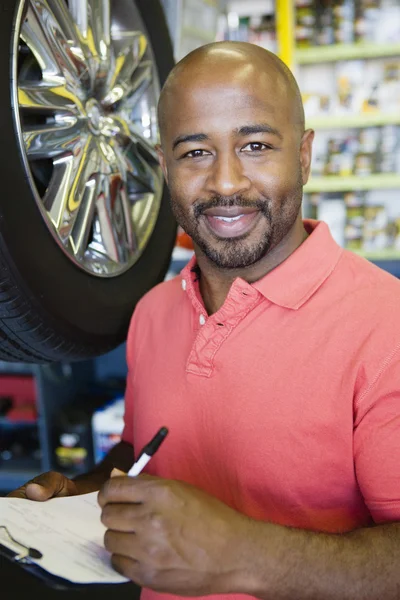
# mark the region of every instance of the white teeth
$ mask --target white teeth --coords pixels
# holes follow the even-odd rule
[[[229,217],[215,216],[213,217],[217,219],[226,222],[231,222],[239,220],[243,215],[239,215],[235,217]]]

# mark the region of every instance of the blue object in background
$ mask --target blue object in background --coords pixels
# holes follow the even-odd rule
[[[108,353],[94,359],[95,369],[95,376],[98,381],[101,381],[106,379],[121,378],[125,378],[127,374],[126,353],[126,343],[125,343]]]

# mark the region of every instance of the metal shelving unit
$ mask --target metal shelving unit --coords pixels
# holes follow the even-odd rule
[[[215,41],[217,26],[218,0],[161,0],[165,11],[174,49],[174,53],[176,60],[181,59],[186,54],[197,47]]]
[[[349,176],[345,177],[336,175],[319,177],[311,177],[304,189],[304,193],[325,192],[343,192],[355,190],[364,191],[362,190],[391,189],[400,189],[400,174],[391,174],[377,173],[364,176]]]
[[[380,58],[400,55],[400,44],[384,44],[356,43],[354,44],[339,44],[323,46],[319,46],[308,48],[296,49],[294,55],[294,60],[296,64],[308,64],[346,60],[376,58]]]
[[[388,125],[400,125],[400,110],[399,113],[391,113],[373,112],[365,114],[356,114],[352,115],[344,114],[318,116],[308,119],[306,126],[313,129],[318,130],[344,129],[347,128],[360,128],[381,126]]]
[[[295,71],[301,87],[303,72],[306,85],[312,82],[312,69],[314,65],[319,78],[330,70],[332,74],[342,66],[334,64],[360,60],[380,60],[374,64],[390,63],[392,58],[400,58],[400,41],[387,43],[360,42],[325,45],[301,48],[291,47],[289,38],[295,38],[295,15],[287,25],[286,30],[281,37],[289,58],[286,62]],[[385,205],[385,200],[379,201],[379,193],[382,189],[382,197],[388,198],[391,223],[395,218],[393,214],[395,200],[397,192],[400,200],[400,173],[396,172],[396,166],[392,167],[394,172],[373,172],[373,166],[367,175],[346,175],[347,164],[343,166],[343,175],[312,175],[304,189],[305,194],[326,194],[326,200],[332,203],[334,199],[341,202],[341,195],[350,192],[368,192],[365,208],[379,204]],[[356,139],[362,129],[369,129],[400,125],[400,111],[394,107],[389,110],[365,103],[359,113],[346,113],[341,105],[338,109],[332,108],[331,114],[320,114],[306,119],[306,126],[313,129],[318,133],[325,131],[324,136],[329,136],[333,140],[338,139],[339,146],[341,138],[336,133],[343,129],[343,139]],[[400,250],[388,243],[387,249],[370,251],[352,250],[396,276],[400,277]],[[285,5],[290,5],[293,9],[295,0],[277,0]],[[323,92],[320,84],[314,93],[312,83],[309,88],[310,94]],[[326,95],[332,90],[328,84]],[[359,130],[347,133],[346,130]],[[400,201],[398,214],[400,219]],[[304,210],[308,211],[306,202]],[[360,164],[354,170],[360,169]],[[350,203],[346,209],[351,207]]]
[[[0,491],[5,492],[14,489],[40,473],[56,468],[54,448],[54,427],[61,410],[68,405],[80,394],[86,391],[95,382],[95,368],[94,361],[86,361],[81,363],[67,364],[58,364],[42,366],[35,365],[31,367],[31,372],[35,378],[37,390],[37,405],[38,419],[36,423],[21,423],[22,427],[37,427],[40,451],[40,458],[29,457],[19,458],[12,458],[0,461]],[[3,418],[3,423],[0,423],[0,432],[2,426],[12,426],[5,423]],[[0,374],[6,374],[3,369]],[[57,402],[53,401],[57,397]]]

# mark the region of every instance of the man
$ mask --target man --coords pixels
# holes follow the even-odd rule
[[[70,481],[58,474],[45,474],[13,494],[38,500],[97,489],[106,531],[105,543],[116,569],[144,587],[143,598],[157,599],[157,592],[186,596],[244,594],[270,600],[356,599],[392,600],[400,598],[400,383],[399,360],[400,338],[399,281],[335,244],[325,224],[301,220],[302,187],[309,177],[313,131],[304,129],[304,117],[299,91],[291,74],[275,56],[249,43],[219,43],[206,46],[187,56],[172,72],[162,92],[159,108],[161,134],[160,161],[169,187],[176,219],[194,239],[196,259],[175,279],[156,287],[140,302],[133,317],[127,344],[128,374],[124,439],[92,474]],[[169,436],[150,462],[145,477],[109,476],[114,465],[126,472],[133,461],[132,445],[138,452],[164,424],[170,429]]]

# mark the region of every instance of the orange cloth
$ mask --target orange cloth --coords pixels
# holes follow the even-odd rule
[[[124,439],[140,450],[164,424],[171,432],[146,469],[148,473],[189,482],[251,517],[289,526],[327,532],[344,532],[375,523],[400,519],[400,281],[361,258],[337,246],[324,222],[304,221],[310,236],[286,261],[253,285],[236,278],[220,311],[207,317],[193,270],[194,258],[180,276],[156,287],[140,301],[132,321],[127,347],[129,371],[127,383]],[[153,600],[160,595],[145,589],[142,599]]]

